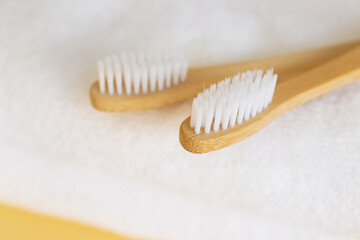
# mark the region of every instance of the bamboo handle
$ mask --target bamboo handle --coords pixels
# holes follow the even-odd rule
[[[119,112],[143,110],[162,107],[189,99],[195,96],[199,92],[208,87],[212,84],[222,80],[226,77],[234,74],[240,71],[245,71],[249,69],[260,68],[269,68],[274,67],[279,75],[284,76],[278,81],[285,81],[324,62],[329,60],[354,47],[356,43],[348,43],[343,45],[327,47],[317,50],[310,50],[298,53],[282,56],[273,57],[264,59],[216,66],[204,67],[190,69],[188,73],[187,80],[177,86],[161,91],[148,94],[143,94],[126,96],[126,95],[121,96],[105,94],[100,93],[98,82],[93,83],[90,89],[90,97],[92,105],[98,110],[108,112]]]
[[[238,142],[248,137],[257,132],[279,116],[291,109],[324,94],[341,86],[354,81],[360,78],[360,45],[352,50],[339,57],[291,79],[285,80],[279,73],[279,81],[275,90],[273,102],[264,111],[248,121],[234,127],[207,134],[202,131],[198,135],[194,133],[194,129],[190,128],[190,116],[181,124],[179,138],[180,142],[185,149],[194,153],[204,153],[220,149]]]

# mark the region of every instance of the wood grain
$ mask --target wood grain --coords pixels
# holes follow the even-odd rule
[[[185,149],[194,153],[204,153],[217,150],[228,146],[238,142],[252,135],[257,132],[279,116],[293,108],[346,84],[354,81],[360,78],[360,46],[358,46],[342,55],[300,75],[290,78],[279,73],[279,80],[276,87],[272,103],[262,113],[257,115],[253,118],[241,124],[225,130],[220,129],[218,132],[212,132],[206,134],[202,131],[198,135],[194,133],[194,129],[190,128],[190,117],[185,120],[181,125],[180,129],[179,138],[180,142]]]
[[[99,86],[97,81],[93,83],[90,89],[90,97],[92,105],[98,110],[108,112],[117,112],[136,111],[162,107],[189,99],[209,86],[222,80],[227,76],[231,76],[238,72],[256,68],[263,69],[274,67],[277,73],[282,76],[279,80],[280,82],[297,75],[333,58],[354,47],[358,43],[349,43],[340,45],[328,47],[316,50],[303,51],[303,52],[257,60],[213,66],[204,67],[189,69],[186,81],[177,86],[165,90],[147,94],[132,95],[128,96],[124,95],[120,96],[116,95],[112,96],[108,94],[102,94],[99,90]]]

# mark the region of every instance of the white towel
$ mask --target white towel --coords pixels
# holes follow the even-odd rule
[[[110,0],[96,1],[75,0],[71,1],[1,1],[0,6],[0,201],[6,203],[65,218],[79,221],[120,233],[154,239],[354,239],[360,236],[360,82],[353,83],[287,113],[247,140],[222,150],[202,155],[194,155],[183,150],[178,141],[179,124],[190,114],[191,101],[160,109],[133,113],[109,114],[96,111],[91,107],[88,94],[89,86],[96,78],[96,59],[127,49],[149,48],[181,49],[189,56],[191,66],[208,65],[282,54],[309,48],[339,43],[360,38],[360,4],[359,0],[297,1],[274,0],[238,1],[120,1]]]

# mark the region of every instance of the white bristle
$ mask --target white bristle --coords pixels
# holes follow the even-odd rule
[[[173,81],[174,85],[178,85],[180,78],[181,69],[181,65],[180,61],[176,60],[174,60],[172,65],[173,69]]]
[[[149,92],[161,91],[174,85],[176,85],[181,81],[185,81],[188,69],[188,64],[184,55],[176,53],[164,53],[164,54],[156,52],[151,53],[135,52],[122,52],[119,57],[115,55],[107,57],[103,60],[98,60],[98,77],[100,92],[104,94],[107,93],[111,95],[115,94],[120,95],[124,94],[128,95],[141,93],[145,94]]]
[[[163,64],[159,63],[157,67],[157,74],[158,90],[160,91],[164,89],[165,77],[165,69]]]
[[[132,66],[132,72],[133,86],[133,90],[135,94],[139,94],[140,90],[141,73],[141,71],[139,67],[138,67],[136,63],[133,63]]]
[[[112,95],[114,94],[114,74],[113,70],[112,61],[110,57],[106,57],[105,60],[105,68],[107,84],[109,94]]]
[[[148,69],[145,63],[140,63],[139,69],[140,67],[141,77],[140,75],[141,81],[140,79],[141,83],[142,93],[146,94],[148,90]]]
[[[131,68],[129,64],[127,63],[123,63],[122,65],[124,73],[124,82],[126,94],[129,95],[131,94],[131,87],[132,77]]]
[[[169,62],[167,62],[164,64],[165,78],[166,87],[169,88],[171,85],[172,70],[171,63]]]
[[[194,98],[192,104],[192,109],[191,116],[192,116],[196,114],[197,114],[197,109],[198,99]],[[191,128],[194,128],[195,126],[195,117],[193,118],[191,118],[190,125]]]
[[[149,73],[150,87],[150,91],[153,92],[156,90],[157,71],[157,65],[154,63],[150,64],[149,65]]]
[[[213,129],[216,133],[219,129],[219,128],[221,121],[221,116],[223,108],[223,104],[221,101],[216,107],[214,120]]]
[[[105,78],[105,66],[103,61],[102,60],[98,60],[98,71],[99,85],[100,91],[101,93],[105,93],[106,89]]]
[[[118,95],[121,95],[122,93],[122,73],[119,60],[117,56],[115,55],[114,54],[113,59],[114,68],[115,80],[117,92]]]
[[[213,84],[207,89],[200,93],[193,100],[192,110],[190,122],[190,127],[195,129],[195,133],[199,134],[202,128],[204,128],[204,132],[208,134],[211,130],[211,126],[214,132],[218,131],[220,127],[224,130],[234,126],[250,119],[250,117],[255,117],[257,113],[260,113],[272,100],[278,75],[273,73],[273,69],[269,69],[263,74],[263,70],[257,70],[240,73],[231,78],[227,78],[217,84]]]

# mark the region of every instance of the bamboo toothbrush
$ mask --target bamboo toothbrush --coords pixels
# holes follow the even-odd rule
[[[354,81],[360,78],[360,46],[357,46],[347,52],[317,67],[297,76],[286,78],[279,74],[279,80],[272,100],[272,96],[277,78],[278,77],[269,70],[263,76],[261,71],[249,71],[241,75],[224,81],[216,86],[214,85],[194,99],[193,104],[192,115],[181,123],[179,138],[180,142],[185,149],[194,153],[205,153],[223,148],[238,142],[248,137],[257,132],[279,116],[293,108],[346,84]]]
[[[274,67],[280,76],[279,83],[283,80],[295,76],[316,66],[354,47],[355,43],[342,44],[344,45],[327,47],[319,50],[313,50],[282,56],[273,57],[265,59],[207,67],[194,68],[187,70],[187,63],[185,58],[180,54],[134,54],[130,53],[120,55],[120,57],[114,56],[107,57],[103,60],[99,60],[99,80],[93,83],[90,89],[90,97],[92,105],[100,111],[115,112],[135,111],[162,107],[189,99],[193,97],[202,90],[232,74],[252,68],[269,68]]]

